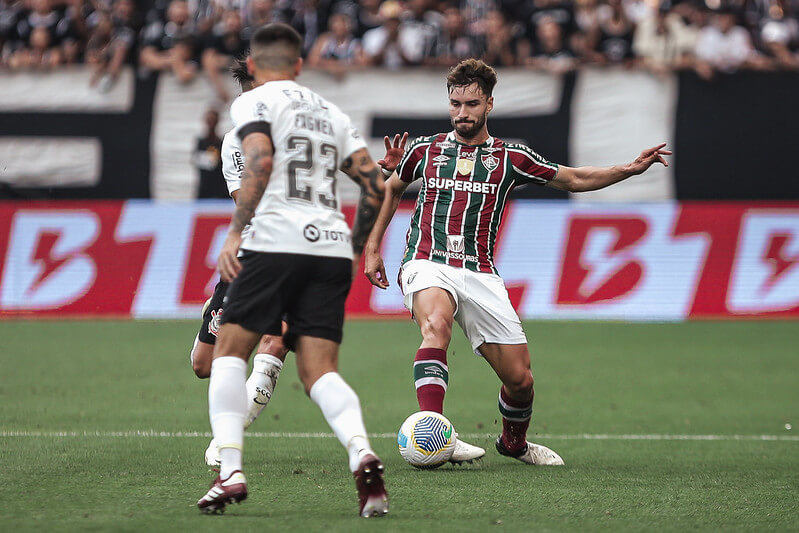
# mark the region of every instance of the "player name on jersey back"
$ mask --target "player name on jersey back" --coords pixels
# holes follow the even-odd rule
[[[255,251],[292,253],[352,258],[350,230],[341,211],[337,186],[337,172],[345,159],[365,145],[350,119],[334,105],[309,89],[289,80],[282,80],[267,83],[240,96],[230,108],[236,136],[253,131],[268,131],[274,147],[273,168],[268,185],[252,219],[253,231],[243,239],[242,248]]]

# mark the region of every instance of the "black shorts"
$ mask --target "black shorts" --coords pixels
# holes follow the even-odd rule
[[[229,285],[229,283],[219,281],[215,287],[214,292],[207,307],[203,310],[203,321],[198,336],[198,341],[208,344],[214,345],[218,334],[222,313],[223,301]]]
[[[243,268],[228,289],[222,323],[235,323],[248,330],[262,334],[281,335],[281,318],[287,322],[289,328],[283,340],[287,348],[294,351],[298,336],[313,336],[341,343],[345,305],[352,279],[352,259],[283,253],[270,253],[247,251],[239,258]]]

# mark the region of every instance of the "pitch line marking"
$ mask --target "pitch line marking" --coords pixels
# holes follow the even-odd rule
[[[799,436],[791,435],[726,435],[672,434],[589,434],[535,434],[531,436],[536,439],[567,440],[607,440],[638,441],[778,441],[799,442]],[[139,430],[135,431],[0,431],[0,438],[28,437],[33,438],[93,437],[102,438],[191,438],[200,437],[211,438],[212,434],[208,432],[170,432],[151,430]],[[294,439],[335,438],[334,433],[314,432],[248,432],[244,435],[249,438],[285,438]],[[480,433],[465,433],[460,435],[469,439],[489,437],[494,438],[492,434]],[[393,439],[397,437],[395,433],[368,434],[370,438]]]

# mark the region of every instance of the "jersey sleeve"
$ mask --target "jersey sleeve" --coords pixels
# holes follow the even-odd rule
[[[254,92],[248,92],[238,97],[231,106],[230,112],[232,121],[234,125],[234,133],[237,137],[239,142],[243,142],[244,138],[251,133],[259,132],[271,137],[271,130],[269,108],[265,103],[258,99],[253,97]]]
[[[222,159],[222,172],[225,180],[229,195],[240,189],[241,183],[241,178],[244,167],[244,160],[238,138],[231,132],[224,136],[221,149]]]
[[[428,138],[424,137],[419,137],[410,143],[406,148],[406,150],[396,170],[399,177],[403,182],[409,183],[423,176],[423,169],[420,168],[420,164],[424,158],[426,150],[429,145]]]
[[[550,162],[525,145],[515,144],[508,144],[507,149],[510,160],[510,167],[515,183],[521,185],[531,183],[543,185],[555,178],[559,168],[558,164]]]
[[[346,119],[343,138],[340,146],[342,157],[339,165],[355,152],[364,148],[367,146],[364,140],[357,129],[352,123],[350,118],[345,115]]]

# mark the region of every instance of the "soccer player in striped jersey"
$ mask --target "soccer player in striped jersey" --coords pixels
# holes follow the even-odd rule
[[[502,382],[498,403],[504,426],[495,446],[499,453],[532,465],[563,465],[563,459],[549,448],[526,441],[533,408],[534,389],[526,336],[493,261],[496,238],[510,191],[517,185],[533,183],[572,192],[600,189],[646,171],[655,162],[668,166],[663,156],[672,154],[662,144],[643,151],[632,163],[609,167],[569,167],[550,162],[525,145],[505,142],[488,134],[486,120],[493,107],[492,92],[497,80],[495,70],[480,60],[467,59],[448,72],[449,112],[454,131],[418,138],[406,146],[407,135],[385,138],[386,156],[378,162],[389,179],[383,206],[364,250],[366,275],[374,286],[385,289],[389,286],[380,252],[381,241],[407,184],[421,178],[421,187],[409,228],[399,281],[406,306],[421,329],[422,342],[414,360],[414,377],[420,409],[442,412],[448,377],[446,351],[450,342],[453,322],[458,322],[477,354],[485,358]],[[458,441],[454,458],[474,455],[474,447]]]

